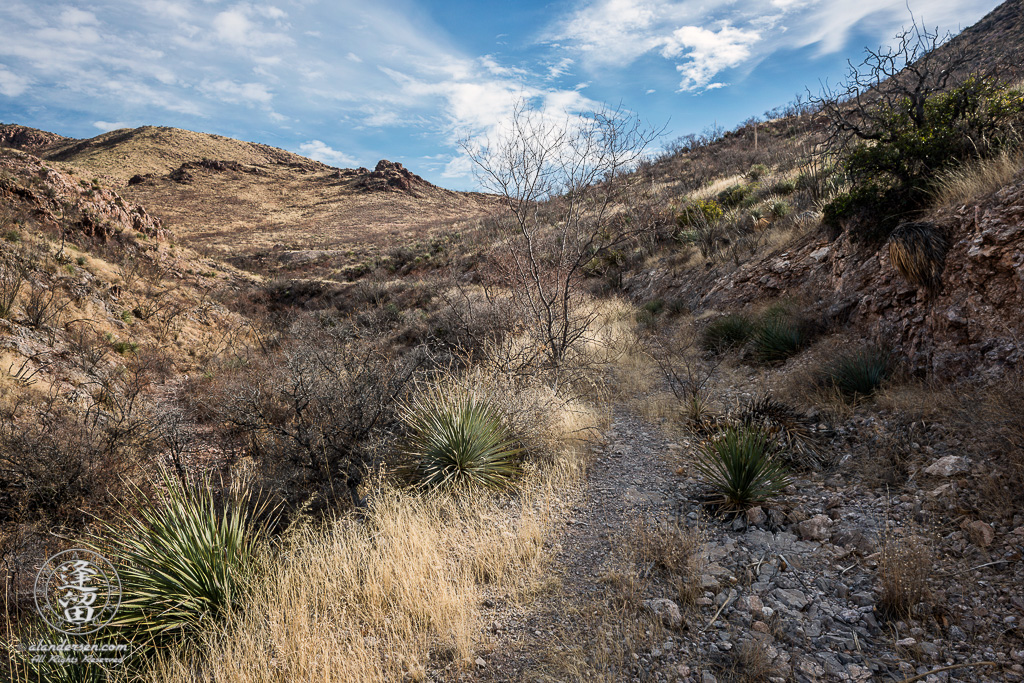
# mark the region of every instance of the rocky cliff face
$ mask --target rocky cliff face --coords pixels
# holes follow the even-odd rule
[[[910,284],[893,268],[886,249],[869,252],[851,243],[845,233],[833,242],[820,235],[811,235],[790,246],[790,250],[744,265],[712,287],[704,298],[704,305],[723,309],[781,295],[799,295],[813,302],[829,318],[861,327],[877,340],[905,356],[915,370],[930,370],[940,377],[960,376],[1024,364],[1024,175],[1014,182],[979,202],[942,213],[933,219],[944,231],[950,243],[939,284],[931,289]]]
[[[57,230],[61,224],[70,222],[76,230],[92,239],[105,242],[118,233],[128,231],[159,239],[165,236],[158,219],[150,215],[140,206],[126,203],[117,193],[86,180],[48,167],[37,157],[17,152],[7,152],[0,156],[0,203],[9,211],[30,214],[39,224]]]

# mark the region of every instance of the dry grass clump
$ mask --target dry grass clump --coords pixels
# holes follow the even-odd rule
[[[936,208],[962,205],[996,191],[1009,184],[1012,180],[1024,167],[1024,156],[1005,152],[996,157],[960,166],[946,172],[938,179],[936,188],[933,192],[934,200],[932,205]]]
[[[945,255],[948,250],[948,242],[939,227],[929,222],[914,222],[901,225],[890,234],[888,245],[888,253],[893,266],[909,283],[919,286],[932,286],[938,283],[944,264]]]
[[[904,618],[910,616],[912,609],[928,597],[928,579],[932,572],[933,553],[925,538],[919,535],[903,533],[887,527],[881,541],[878,559],[877,578],[879,591],[878,606],[883,613],[894,618]]]
[[[674,597],[680,604],[692,606],[701,594],[701,574],[706,563],[704,531],[700,526],[688,526],[683,520],[677,519],[666,524],[654,525],[640,521],[634,524],[630,540],[638,563],[643,571],[657,570],[674,589]]]

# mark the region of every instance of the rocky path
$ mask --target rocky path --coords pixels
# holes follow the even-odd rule
[[[918,497],[860,488],[837,473],[800,477],[770,509],[756,508],[739,517],[710,516],[698,502],[702,489],[688,464],[697,443],[687,438],[674,442],[648,421],[618,408],[605,444],[596,451],[584,491],[575,499],[551,563],[552,587],[525,611],[498,598],[485,602],[492,647],[463,678],[484,681],[757,681],[1011,681],[1024,679],[1024,649],[1018,636],[1012,582],[1000,592],[989,584],[997,578],[992,567],[967,568],[958,575],[940,562],[926,569],[950,573],[947,591],[914,605],[904,618],[883,618],[879,603],[879,555],[884,538],[910,539],[924,513]],[[656,571],[627,552],[637,543],[638,523],[654,529],[674,522],[703,530],[697,597],[688,605]],[[998,605],[997,632],[983,627],[989,600]]]

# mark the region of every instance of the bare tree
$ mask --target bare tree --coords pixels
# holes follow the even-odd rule
[[[539,346],[536,361],[555,370],[564,364],[591,325],[594,314],[585,307],[581,283],[584,265],[622,245],[643,228],[628,220],[616,220],[620,202],[630,189],[621,176],[635,167],[649,144],[662,133],[621,108],[556,119],[522,101],[515,106],[506,130],[496,139],[480,143],[467,137],[461,146],[475,166],[483,188],[502,197],[507,219],[499,221],[506,248],[505,273],[514,301]]]
[[[947,90],[965,76],[972,62],[972,56],[962,44],[948,43],[950,36],[920,25],[912,18],[912,25],[895,36],[894,46],[865,50],[866,57],[859,65],[849,61],[846,80],[836,87],[824,86],[821,95],[810,94],[809,103],[820,109],[828,122],[827,148],[832,149],[842,148],[853,139],[890,142],[896,133],[891,124],[891,112],[906,111],[915,128],[922,129],[928,124],[926,105],[930,98]]]

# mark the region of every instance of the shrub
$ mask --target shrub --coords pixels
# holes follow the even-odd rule
[[[697,200],[691,203],[686,204],[676,218],[676,222],[680,229],[685,229],[715,224],[722,218],[724,212],[721,205],[714,200]]]
[[[782,199],[777,199],[768,204],[768,211],[774,221],[786,216],[791,212],[791,208],[788,202]]]
[[[763,164],[753,164],[746,174],[747,178],[753,181],[758,181],[769,172],[769,168]]]
[[[17,243],[21,241],[21,235],[19,231],[15,229],[9,229],[3,233],[3,239],[9,242],[13,243]]]
[[[824,208],[824,219],[829,226],[850,228],[851,238],[873,244],[882,243],[904,218],[924,208],[942,174],[967,160],[992,158],[1018,142],[1017,130],[1024,119],[1024,99],[1019,91],[1007,88],[992,78],[972,76],[945,92],[929,95],[926,100],[915,105],[909,97],[872,108],[868,126],[860,135],[863,140],[846,149],[843,166],[854,186],[851,191],[837,196]]]
[[[785,469],[776,456],[777,442],[762,429],[737,426],[729,426],[717,435],[701,444],[697,455],[696,468],[720,495],[724,504],[741,507],[768,500],[778,495],[789,482]]]
[[[891,529],[887,529],[883,537],[879,554],[877,574],[879,589],[878,607],[883,615],[895,618],[908,618],[913,607],[924,601],[928,594],[928,578],[932,570],[932,554],[924,539],[918,536],[897,536]]]
[[[702,335],[702,345],[707,350],[716,353],[742,345],[750,338],[754,330],[754,325],[746,316],[739,314],[730,314],[713,321],[706,326]]]
[[[798,184],[798,180],[790,179],[783,179],[771,185],[770,190],[771,194],[784,195],[790,195],[796,191]]]
[[[26,271],[20,264],[6,265],[0,262],[0,319],[7,318],[12,314],[14,305],[25,281]]]
[[[134,499],[124,505],[118,522],[105,525],[101,535],[96,537],[97,550],[108,553],[120,562],[118,573],[122,583],[123,599],[113,623],[154,641],[191,634],[224,617],[229,609],[238,603],[264,536],[266,522],[258,519],[267,509],[250,490],[235,484],[219,501],[208,478],[193,484],[182,484],[164,471],[162,498],[157,501],[149,500],[136,488]]]
[[[825,457],[815,440],[811,427],[813,423],[799,414],[790,406],[774,398],[768,392],[748,400],[741,408],[735,418],[738,423],[747,428],[761,428],[774,436],[783,448],[781,453],[788,464],[803,468],[820,469],[824,464]]]
[[[753,193],[753,188],[751,185],[737,184],[729,187],[719,193],[716,198],[719,205],[728,208],[734,208],[742,204]]]
[[[895,269],[910,283],[919,286],[935,286],[940,278],[948,245],[945,237],[936,224],[925,222],[914,222],[901,225],[895,229],[889,239],[888,248],[890,259]]]
[[[890,352],[877,348],[866,348],[855,353],[841,355],[827,365],[823,371],[823,383],[827,386],[835,388],[843,396],[851,399],[870,396],[891,373],[892,359]]]
[[[402,470],[418,483],[429,487],[458,488],[476,486],[495,489],[507,488],[520,470],[518,462],[521,451],[516,439],[497,410],[472,392],[444,386],[435,386],[422,392],[403,410],[402,421],[410,432],[405,452],[414,461]]]
[[[758,323],[752,334],[752,341],[755,358],[759,361],[765,363],[776,363],[784,361],[802,349],[809,340],[810,335],[806,325],[802,321],[793,319],[784,315],[768,315]]]

